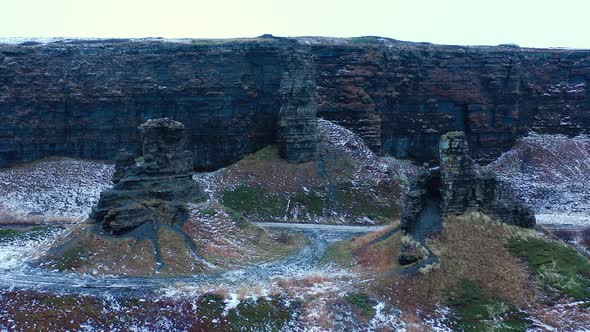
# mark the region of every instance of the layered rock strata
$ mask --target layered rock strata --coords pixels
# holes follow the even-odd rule
[[[102,225],[103,229],[114,234],[121,234],[147,222],[157,224],[182,225],[187,217],[186,203],[199,201],[205,197],[192,177],[193,171],[192,153],[186,149],[186,132],[183,124],[166,118],[149,120],[139,127],[142,144],[142,157],[133,160],[130,153],[123,151],[117,160],[113,188],[103,191],[97,206],[93,210],[90,216],[91,220]]]
[[[318,130],[315,70],[310,51],[303,49],[296,49],[285,52],[285,58],[287,70],[282,78],[280,87],[281,105],[279,113],[278,134],[279,152],[282,158],[295,162],[304,162],[317,160],[319,155],[319,134]]]
[[[442,230],[443,216],[450,215],[458,215],[470,212],[481,212],[503,223],[529,228],[535,226],[535,217],[532,209],[525,205],[523,201],[515,196],[509,185],[500,180],[491,173],[481,171],[478,165],[471,158],[466,135],[462,132],[449,132],[441,137],[439,146],[440,166],[420,172],[412,183],[401,218],[401,229],[408,239],[402,243],[401,253],[399,260],[401,264],[409,264],[429,256],[429,251],[424,245],[427,237]]]
[[[445,214],[460,214],[472,211],[477,211],[485,213],[496,218],[502,222],[523,227],[533,227],[535,223],[535,217],[532,209],[524,204],[522,200],[516,197],[508,185],[489,172],[484,172],[480,170],[478,165],[474,163],[470,156],[467,138],[463,132],[451,132],[442,136],[439,147],[440,151],[440,157],[442,209]]]
[[[291,118],[293,108],[304,114],[313,113],[313,101],[301,101],[299,106],[284,104],[285,100],[295,101],[289,89],[297,79],[306,86],[292,92],[310,96],[315,90],[319,116],[350,129],[361,136],[374,152],[397,157],[437,162],[439,136],[454,129],[466,132],[473,157],[480,162],[490,161],[511,148],[516,138],[532,129],[541,133],[574,135],[588,132],[590,125],[590,50],[536,49],[513,47],[467,47],[411,43],[382,38],[274,38],[266,36],[253,39],[176,41],[156,40],[70,40],[46,43],[1,44],[0,52],[0,168],[49,156],[62,156],[113,160],[121,148],[138,155],[141,145],[135,128],[149,118],[169,117],[186,124],[195,169],[210,170],[228,165],[276,140],[291,141],[303,151],[301,157],[285,151],[286,158],[306,160],[313,151],[312,144],[304,139],[314,126],[312,121]],[[279,113],[291,115],[279,119]]]

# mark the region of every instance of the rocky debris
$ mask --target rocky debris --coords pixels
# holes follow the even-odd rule
[[[0,223],[6,223],[10,222],[21,223],[78,222],[86,219],[92,208],[98,202],[101,191],[110,187],[114,169],[113,165],[100,161],[80,160],[65,158],[53,158],[0,170]]]
[[[318,38],[264,38],[251,39],[175,41],[157,40],[57,40],[46,43],[0,44],[0,118],[4,122],[0,132],[0,168],[49,156],[62,156],[113,160],[121,147],[138,156],[141,142],[135,128],[147,119],[167,116],[186,124],[195,170],[211,170],[226,166],[276,140],[280,122],[278,113],[292,109],[281,103],[291,95],[286,93],[291,81],[316,83],[298,90],[305,96],[317,92],[318,115],[356,132],[376,154],[436,162],[440,134],[460,129],[467,133],[473,156],[477,161],[490,161],[511,148],[515,140],[532,128],[540,132],[572,135],[587,132],[590,127],[590,91],[589,50],[532,49],[508,47],[462,47],[403,42],[381,38],[367,40]],[[313,135],[308,142],[299,140],[313,131],[314,123],[304,117],[284,118],[283,139],[294,140],[292,145],[313,155]],[[303,60],[311,58],[315,66],[314,75],[303,66],[301,71],[292,70]],[[313,109],[312,102],[292,108],[307,114]]]
[[[146,222],[157,224],[180,225],[187,219],[186,203],[202,200],[205,196],[200,190],[197,183],[192,180],[192,173],[193,165],[191,152],[186,150],[185,126],[181,123],[167,118],[148,120],[138,128],[141,133],[143,156],[131,162],[130,153],[124,152],[119,154],[113,188],[103,191],[97,206],[92,211],[90,219],[97,223],[101,223],[103,229],[114,234],[119,234],[132,229]]]
[[[318,128],[315,71],[315,67],[313,63],[311,53],[305,49],[298,49],[285,52],[286,70],[280,86],[281,106],[279,113],[278,136],[280,156],[288,161],[299,162],[305,162],[317,160],[319,155],[319,137]]]

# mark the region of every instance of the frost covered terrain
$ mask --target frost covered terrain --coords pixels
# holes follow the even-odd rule
[[[383,224],[399,219],[405,195],[408,190],[409,181],[417,171],[417,167],[411,162],[388,157],[380,157],[370,150],[361,138],[349,130],[326,120],[318,119],[318,125],[320,140],[320,160],[299,164],[289,163],[281,159],[276,146],[269,146],[245,157],[237,163],[212,173],[199,174],[195,177],[201,184],[204,191],[210,194],[211,198],[255,221],[285,221],[289,222],[318,223]]]
[[[98,200],[101,191],[112,185],[111,180],[114,170],[113,166],[104,162],[69,159],[47,159],[11,168],[0,170],[0,222],[5,223],[60,221],[79,221],[84,219]]]
[[[498,176],[512,185],[517,195],[523,199],[535,209],[538,223],[555,224],[590,225],[590,136],[579,136],[571,138],[561,135],[552,135],[532,133],[518,140],[513,149],[485,167],[498,174]]]

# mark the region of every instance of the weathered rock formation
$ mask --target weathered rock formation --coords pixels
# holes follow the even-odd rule
[[[485,213],[496,218],[502,222],[523,227],[533,227],[535,223],[534,211],[513,194],[508,184],[503,182],[490,173],[481,171],[471,158],[466,136],[463,132],[451,132],[442,136],[439,147],[440,151],[440,176],[442,203],[442,211],[446,214],[460,214],[471,211],[477,211]]]
[[[186,203],[202,200],[205,196],[199,189],[197,183],[192,179],[193,169],[192,153],[186,149],[186,132],[183,124],[166,118],[149,120],[139,127],[142,144],[142,157],[134,159],[130,153],[122,151],[117,159],[116,170],[113,181],[115,187],[102,192],[98,205],[92,211],[90,219],[97,223],[101,223],[103,229],[114,234],[119,234],[132,229],[144,223],[149,222],[157,224],[182,225],[187,217]]]
[[[466,136],[463,132],[449,132],[441,137],[439,146],[440,166],[420,172],[412,183],[402,215],[401,222],[401,229],[411,240],[406,241],[402,246],[402,250],[399,260],[401,264],[410,264],[428,255],[428,250],[421,247],[427,237],[442,230],[443,215],[462,214],[469,212],[482,212],[501,222],[522,227],[535,227],[535,217],[532,209],[524,204],[522,200],[516,197],[508,185],[489,172],[483,172],[470,156],[469,147]]]
[[[437,161],[439,135],[455,130],[465,131],[475,160],[489,161],[510,148],[517,137],[533,129],[542,133],[560,133],[570,135],[587,132],[590,127],[590,50],[531,49],[512,47],[468,47],[410,43],[380,38],[341,39],[323,38],[265,38],[227,41],[103,40],[86,41],[74,40],[42,44],[0,45],[0,168],[49,156],[64,156],[112,160],[121,148],[137,155],[141,142],[135,128],[148,119],[166,116],[186,124],[195,169],[215,169],[232,163],[278,139],[304,150],[300,156],[284,149],[283,155],[292,160],[304,160],[313,155],[313,122],[308,120],[316,102],[293,97],[317,94],[318,115],[342,125],[360,135],[375,152],[426,161]],[[294,108],[305,116],[292,118]]]
[[[315,93],[315,67],[312,61],[310,51],[303,49],[295,49],[285,53],[285,58],[287,62],[287,69],[281,81],[280,91],[281,99],[281,107],[279,112],[278,139],[280,156],[289,161],[302,162],[317,160],[319,151],[319,137],[317,117],[317,101]]]

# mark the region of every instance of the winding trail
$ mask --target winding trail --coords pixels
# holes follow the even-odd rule
[[[215,274],[204,274],[182,277],[151,277],[95,276],[86,274],[66,273],[46,270],[30,266],[25,260],[9,268],[0,269],[0,288],[32,289],[53,291],[63,293],[78,293],[96,295],[108,293],[117,296],[141,296],[152,293],[175,284],[206,286],[220,283],[232,285],[237,285],[246,282],[271,280],[278,277],[284,278],[315,270],[322,268],[321,259],[331,243],[385,228],[387,226],[359,226],[337,225],[299,224],[271,223],[258,223],[259,226],[281,228],[296,232],[303,232],[309,237],[309,243],[294,255],[282,259]]]

